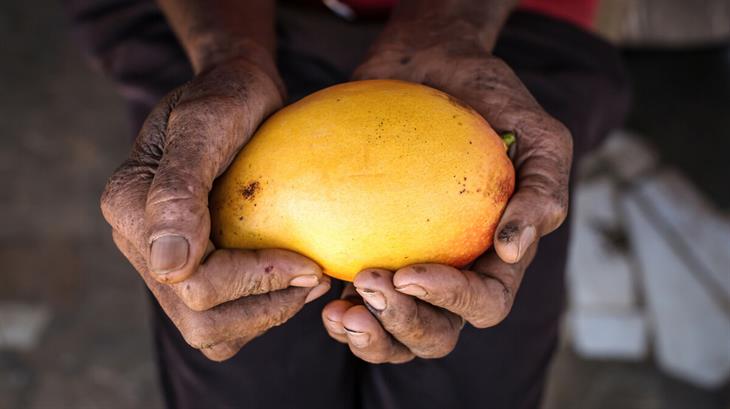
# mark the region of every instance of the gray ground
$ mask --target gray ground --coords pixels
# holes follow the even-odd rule
[[[115,249],[98,209],[97,199],[106,178],[127,152],[129,135],[124,108],[108,82],[91,71],[68,37],[61,9],[55,2],[0,2],[0,50],[4,62],[0,65],[0,170],[0,227],[0,306],[13,302],[36,307],[50,317],[35,346],[24,351],[0,347],[0,408],[151,408],[162,407],[155,376],[143,285]],[[555,362],[547,403],[548,408],[709,408],[728,409],[727,392],[700,390],[660,374],[651,362],[632,364],[581,360],[565,346]]]

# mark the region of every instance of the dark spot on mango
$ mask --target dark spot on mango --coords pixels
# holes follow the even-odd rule
[[[273,269],[274,268],[273,265],[269,265],[265,267],[265,271],[266,273],[270,273]]]
[[[260,189],[260,183],[257,181],[252,181],[242,189],[241,193],[245,200],[252,200],[254,199],[256,194]]]

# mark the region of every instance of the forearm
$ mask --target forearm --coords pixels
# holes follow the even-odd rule
[[[493,48],[500,31],[510,13],[518,4],[519,0],[400,0],[393,12],[387,26],[384,35],[380,38],[386,41],[388,37],[410,43],[415,42],[427,46],[429,42],[437,41],[446,36],[464,43],[471,43],[488,51]]]
[[[254,61],[271,74],[275,75],[274,53],[275,47],[275,32],[274,28],[275,0],[157,0],[188,56],[195,72],[201,72],[221,62],[235,58],[244,57]]]

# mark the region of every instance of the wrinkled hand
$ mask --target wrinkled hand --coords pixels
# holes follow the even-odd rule
[[[385,36],[387,40],[376,45],[367,61],[355,73],[357,79],[399,79],[425,84],[446,92],[474,108],[499,132],[513,131],[517,139],[513,157],[517,178],[516,189],[496,229],[493,247],[464,270],[433,264],[413,265],[394,272],[382,270],[366,270],[357,275],[352,286],[346,288],[342,298],[327,305],[322,313],[325,326],[332,338],[348,344],[354,354],[367,361],[375,363],[408,361],[414,357],[431,358],[442,357],[454,349],[465,320],[477,328],[494,326],[504,319],[510,311],[525,270],[535,255],[538,239],[556,229],[566,217],[568,204],[568,181],[572,155],[572,140],[568,129],[543,110],[508,66],[466,35],[453,31],[444,36],[431,32],[414,39],[397,33]]]
[[[214,179],[223,172],[263,119],[282,104],[282,94],[277,81],[253,63],[236,58],[199,75],[191,82],[175,90],[160,102],[147,119],[128,158],[109,180],[101,200],[102,213],[112,228],[115,243],[138,271],[162,307],[188,343],[213,360],[223,360],[232,357],[247,342],[272,327],[283,323],[300,310],[304,303],[319,297],[329,289],[329,279],[323,276],[317,264],[297,254],[281,250],[248,251],[215,249],[210,241],[210,218],[208,208],[208,195]]]

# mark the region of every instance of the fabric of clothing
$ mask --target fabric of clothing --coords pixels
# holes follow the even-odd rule
[[[498,408],[537,408],[547,372],[558,338],[558,327],[564,300],[564,275],[570,221],[540,241],[538,254],[526,273],[510,316],[495,328],[479,330],[466,325],[455,350],[445,358],[432,360],[417,359],[402,365],[370,365],[352,356],[347,347],[327,337],[319,315],[325,303],[338,297],[343,284],[335,281],[331,293],[308,305],[291,320],[247,344],[236,357],[222,363],[209,362],[199,351],[189,347],[152,297],[154,336],[164,394],[170,408]],[[509,64],[545,109],[568,126],[574,136],[576,160],[608,131],[619,123],[627,105],[627,84],[618,53],[609,44],[574,25],[543,15],[519,12],[510,17],[493,52]],[[129,105],[133,129],[138,130],[146,115],[164,94],[193,77],[188,61],[159,10],[151,0],[67,0],[76,35],[85,46],[95,65],[105,72],[118,86]],[[278,10],[278,64],[292,100],[348,79],[383,24],[378,22],[349,23],[321,10],[287,6]]]
[[[594,18],[598,7],[598,0],[521,0],[518,7],[523,11],[530,11],[543,14],[570,22],[586,29],[593,27]],[[387,15],[398,0],[336,0],[335,3],[339,3],[344,5],[354,12],[356,16],[372,17]],[[322,4],[323,0],[290,0],[315,4]]]

